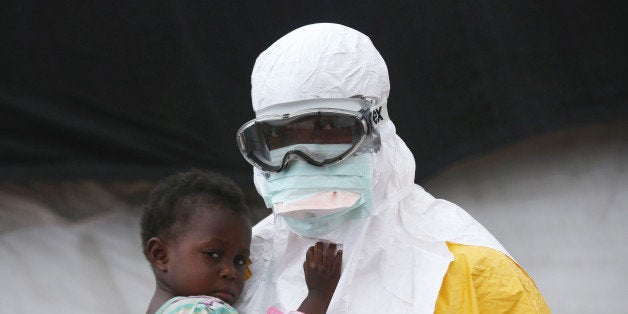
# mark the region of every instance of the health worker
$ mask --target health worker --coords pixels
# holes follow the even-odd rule
[[[244,158],[253,166],[255,187],[273,213],[253,227],[250,270],[252,274],[236,307],[243,313],[264,313],[270,305],[282,310],[296,309],[308,293],[303,274],[304,252],[319,240],[337,243],[344,252],[341,277],[328,309],[330,313],[548,313],[549,309],[533,281],[491,234],[461,208],[447,201],[435,198],[414,182],[415,162],[412,153],[398,135],[388,113],[389,108],[414,104],[388,104],[390,86],[386,63],[367,36],[351,28],[336,24],[322,23],[301,27],[280,38],[257,57],[251,76],[251,93],[255,119],[245,123],[237,132],[237,143]]]

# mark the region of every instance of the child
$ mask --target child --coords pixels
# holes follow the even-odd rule
[[[251,225],[243,192],[233,181],[214,173],[192,170],[168,176],[152,190],[141,219],[141,232],[144,254],[151,265],[156,279],[156,288],[146,313],[238,313],[230,305],[238,301],[247,275],[251,237]],[[298,311],[310,314],[325,313],[340,277],[342,251],[336,252],[336,247],[333,243],[326,247],[320,242],[308,249],[304,266],[305,277],[309,292]],[[269,308],[270,313],[278,310]]]

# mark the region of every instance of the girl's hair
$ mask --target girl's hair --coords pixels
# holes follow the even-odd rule
[[[183,229],[193,214],[202,206],[213,209],[222,210],[230,210],[249,218],[249,210],[242,190],[230,179],[212,172],[193,169],[192,170],[173,174],[159,181],[151,192],[147,203],[143,208],[141,220],[141,234],[143,251],[146,255],[146,244],[151,237],[159,237],[173,240]]]

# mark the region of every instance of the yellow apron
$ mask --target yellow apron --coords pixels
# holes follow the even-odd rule
[[[548,306],[532,280],[514,261],[500,251],[485,247],[446,243],[454,256],[454,260],[450,264],[445,276],[436,302],[435,313],[550,313]]]

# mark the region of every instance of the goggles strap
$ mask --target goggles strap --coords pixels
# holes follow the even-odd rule
[[[366,110],[370,111],[366,114],[368,120],[369,128],[370,128],[369,132],[376,128],[385,121],[389,120],[387,108],[387,102],[384,102],[380,104],[375,104],[371,106]]]

